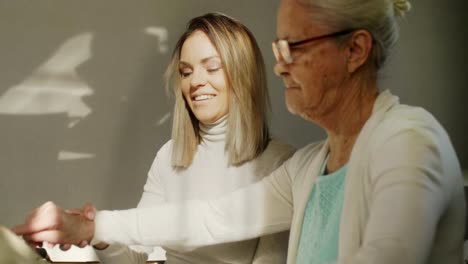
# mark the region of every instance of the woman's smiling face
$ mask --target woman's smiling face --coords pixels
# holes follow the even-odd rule
[[[186,39],[182,47],[181,52],[179,66],[179,70],[181,78],[181,89],[186,101],[195,117],[201,122],[205,124],[214,123],[228,113],[229,105],[229,91],[222,62],[217,51],[206,34],[201,31],[196,31]]]

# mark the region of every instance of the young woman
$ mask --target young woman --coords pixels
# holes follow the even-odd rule
[[[172,138],[159,150],[149,171],[143,194],[138,205],[141,208],[188,200],[204,200],[213,199],[260,180],[279,166],[293,154],[293,148],[269,137],[268,118],[270,104],[262,55],[252,34],[245,26],[238,21],[225,15],[210,13],[192,19],[188,24],[187,29],[178,41],[166,72],[167,87],[173,90],[175,98]],[[286,263],[288,232],[278,234],[237,242],[210,246],[193,249],[168,245],[164,247],[168,264],[179,263]],[[95,246],[98,257],[105,263],[146,263],[148,250],[141,247],[128,247],[117,244],[109,245],[102,243]],[[183,223],[185,216],[182,210],[176,220],[168,227],[183,233],[186,227]],[[246,199],[241,201],[247,212],[250,202]],[[114,230],[117,234],[123,230]]]

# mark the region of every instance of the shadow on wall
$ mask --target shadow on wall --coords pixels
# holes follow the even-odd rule
[[[0,4],[0,30],[2,34],[0,93],[0,197],[0,224],[10,226],[22,221],[28,210],[48,200],[57,201],[62,207],[75,207],[92,200],[98,207],[124,207],[134,206],[139,197],[149,167],[156,151],[169,138],[171,105],[163,86],[162,74],[169,59],[167,47],[168,31],[164,24],[172,22],[164,17],[140,14],[146,10],[150,15],[157,6],[149,2],[124,6],[110,1],[65,2],[47,1],[36,2],[17,1]]]

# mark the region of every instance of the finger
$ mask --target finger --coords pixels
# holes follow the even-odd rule
[[[86,241],[81,241],[77,246],[81,248],[83,248],[87,246],[88,244],[88,242]]]
[[[56,230],[46,230],[40,232],[28,234],[24,236],[25,240],[36,242],[41,242],[46,241],[50,243],[48,244],[64,244],[69,243],[69,241],[65,241],[61,232]]]
[[[71,209],[68,209],[64,211],[67,213],[77,215],[81,215],[85,212],[82,211],[84,210],[80,208],[75,208]]]
[[[94,220],[96,212],[96,208],[90,203],[86,203],[83,207],[84,214],[87,219],[90,220]]]
[[[43,231],[47,229],[51,229],[59,225],[59,220],[60,218],[56,216],[58,215],[52,213],[47,216],[40,216],[36,218],[29,219],[27,223],[15,226],[12,229],[13,232],[18,235],[23,235],[38,232]]]
[[[24,224],[13,227],[12,230],[14,232],[18,235],[28,234],[43,231],[49,229],[53,229],[60,226],[63,214],[63,210],[61,209],[51,202],[47,202],[39,208],[34,213],[29,216],[27,220]]]
[[[33,233],[36,232],[41,231],[46,228],[44,228],[44,224],[42,223],[36,223],[32,222],[34,223],[27,223],[19,225],[16,226],[11,229],[16,235],[20,236]]]
[[[50,249],[54,248],[56,244],[54,243],[52,243],[45,241],[42,243],[42,247],[50,248]]]
[[[31,232],[29,226],[26,224],[21,224],[23,225],[18,225],[10,229],[15,233],[15,234],[20,236],[26,234],[30,233]]]
[[[60,249],[63,251],[67,251],[71,248],[71,244],[62,244],[64,245],[60,245]]]
[[[61,210],[61,208],[59,207],[54,203],[50,201],[49,201],[45,203],[38,208],[34,210],[31,216],[40,215],[44,213],[57,212]]]
[[[45,208],[52,207],[50,206],[55,206],[55,204],[53,202],[49,201],[47,202],[46,202],[40,205],[39,207],[35,208],[29,213],[28,218],[32,216],[37,214],[39,212]]]

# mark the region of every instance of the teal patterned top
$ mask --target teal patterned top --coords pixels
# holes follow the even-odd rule
[[[338,257],[338,251],[339,231],[344,191],[344,182],[347,166],[347,164],[333,173],[328,175],[322,175],[318,177],[309,197],[306,207],[303,222],[298,251],[297,264],[326,264],[336,262]]]

